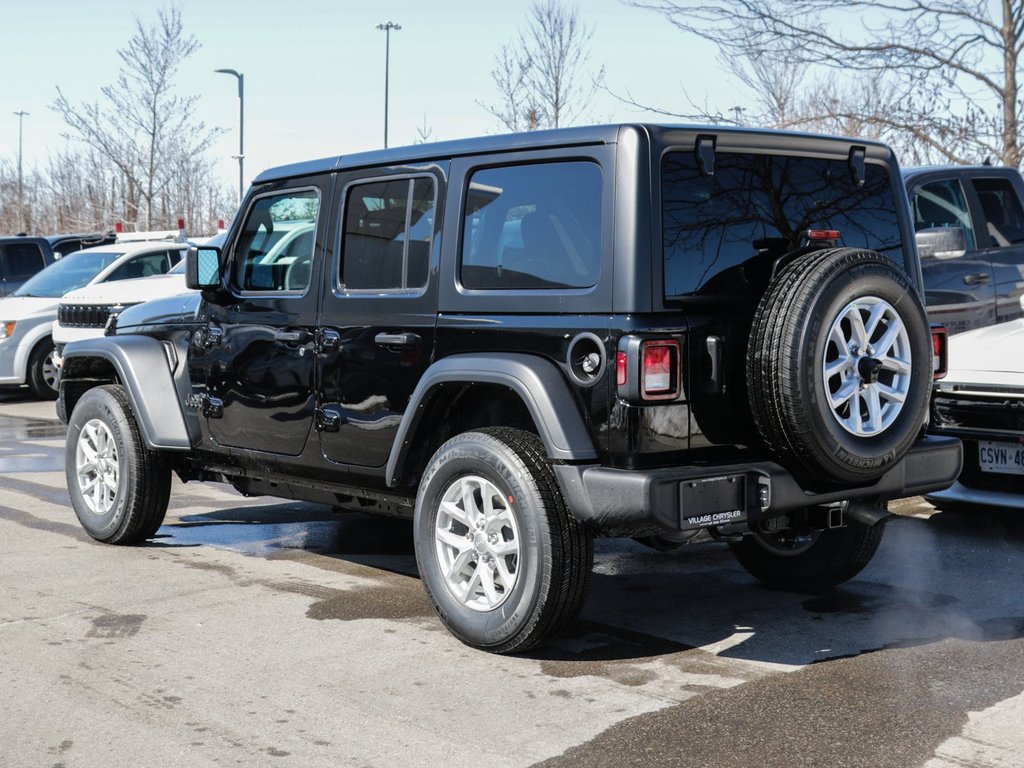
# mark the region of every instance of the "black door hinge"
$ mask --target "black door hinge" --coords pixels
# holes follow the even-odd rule
[[[316,411],[316,416],[315,420],[317,430],[321,432],[338,432],[340,428],[342,417],[340,412],[334,409],[318,409]]]
[[[317,329],[314,341],[314,350],[318,353],[322,353],[339,350],[341,344],[341,337],[339,332],[332,329]]]
[[[211,419],[221,418],[223,415],[223,399],[210,396],[206,396],[203,403],[202,412],[205,417]]]

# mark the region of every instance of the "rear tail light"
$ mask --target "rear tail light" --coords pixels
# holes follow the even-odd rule
[[[830,241],[838,241],[842,234],[837,230],[811,229],[806,231],[806,236],[808,240],[815,241],[827,240]]]
[[[115,223],[115,233],[120,234],[124,233],[123,232],[123,223],[119,221]]]
[[[948,370],[948,333],[944,325],[934,324],[931,327],[933,360],[932,358],[933,378],[937,380],[945,377]]]
[[[680,393],[680,344],[674,340],[649,340],[641,343],[640,354],[641,396],[643,400],[664,400],[677,398]]]

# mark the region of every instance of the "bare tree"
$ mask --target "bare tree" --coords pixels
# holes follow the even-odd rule
[[[482,105],[510,131],[533,130],[540,128],[555,128],[572,124],[586,112],[590,101],[603,79],[604,67],[592,74],[587,67],[593,30],[582,23],[577,6],[565,6],[561,0],[538,0],[529,7],[525,28],[519,31],[516,42],[501,47],[491,74],[499,93],[500,103],[495,106]]]
[[[167,209],[157,198],[166,193],[174,175],[174,167],[185,158],[198,159],[208,150],[218,132],[193,118],[197,96],[178,97],[173,91],[173,79],[179,67],[200,46],[194,37],[185,35],[179,10],[173,8],[168,11],[160,11],[155,25],[147,27],[137,18],[134,35],[118,53],[122,63],[115,84],[101,89],[102,101],[74,105],[58,87],[58,97],[52,106],[64,119],[70,130],[68,137],[82,141],[119,170],[123,182],[124,218],[137,224],[142,220],[146,229],[152,229],[161,207]],[[160,216],[165,227],[169,221]]]
[[[727,55],[768,56],[857,77],[881,78],[891,97],[883,109],[874,109],[862,99],[843,115],[850,119],[875,126],[886,135],[902,134],[924,154],[951,162],[975,162],[992,155],[1008,165],[1019,166],[1023,156],[1018,130],[1022,108],[1018,92],[1017,74],[1024,45],[1024,2],[1014,0],[732,0],[709,4],[700,0],[668,1],[629,0],[629,4],[661,13],[678,28],[716,42]]]

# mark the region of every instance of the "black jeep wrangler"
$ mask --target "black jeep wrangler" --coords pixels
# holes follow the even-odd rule
[[[69,416],[66,478],[76,514],[91,537],[119,545],[153,537],[165,516],[172,470],[184,480],[226,481],[240,490],[413,518],[419,573],[443,623],[463,642],[492,652],[519,652],[546,640],[572,622],[584,598],[596,535],[631,536],[663,548],[708,535],[727,542],[750,573],[768,584],[802,590],[824,589],[856,575],[874,554],[883,531],[886,500],[946,487],[958,474],[962,454],[957,439],[923,436],[934,366],[932,337],[921,300],[921,275],[905,194],[894,155],[883,144],[752,130],[624,125],[473,139],[325,159],[273,169],[257,177],[222,250],[201,247],[188,255],[187,283],[202,292],[130,307],[110,322],[106,337],[67,345],[60,387],[61,407]]]

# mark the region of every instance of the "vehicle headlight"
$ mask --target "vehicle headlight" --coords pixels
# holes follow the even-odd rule
[[[12,336],[15,330],[16,322],[12,321],[0,322],[0,340],[6,339]]]

